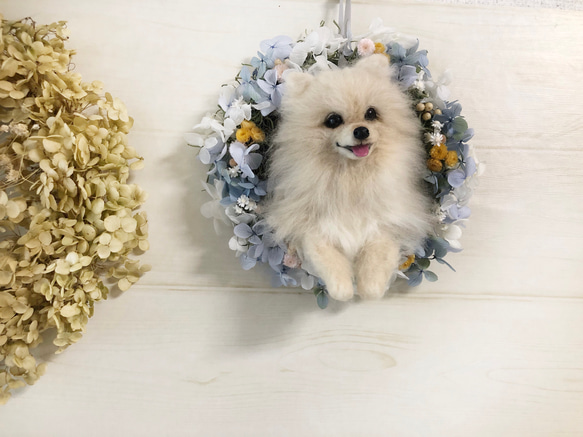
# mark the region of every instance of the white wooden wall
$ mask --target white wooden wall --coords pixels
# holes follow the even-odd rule
[[[99,305],[82,341],[59,356],[50,355],[50,346],[42,350],[49,363],[47,373],[35,386],[20,390],[0,412],[0,436],[397,436],[496,436],[526,437],[583,436],[583,12],[555,9],[434,3],[415,1],[353,1],[353,33],[364,32],[373,18],[380,16],[386,24],[418,37],[428,51],[433,74],[450,68],[456,77],[451,87],[476,135],[473,141],[488,167],[471,205],[474,213],[463,238],[464,252],[448,257],[459,272],[437,269],[441,279],[408,292],[396,292],[379,302],[333,303],[327,311],[318,310],[313,295],[292,290],[272,289],[262,271],[243,272],[227,245],[228,235],[218,236],[198,211],[205,198],[199,182],[205,171],[182,137],[215,104],[219,86],[233,78],[240,62],[254,55],[260,41],[282,33],[292,36],[337,17],[336,1],[266,0],[99,0],[1,0],[0,9],[10,20],[30,16],[40,23],[66,19],[72,32],[69,46],[77,49],[76,69],[87,80],[103,80],[107,90],[124,101],[136,122],[130,140],[146,159],[147,167],[135,178],[150,194],[146,207],[150,219],[151,251],[142,258],[154,268],[136,287]],[[579,2],[551,2],[581,8]]]

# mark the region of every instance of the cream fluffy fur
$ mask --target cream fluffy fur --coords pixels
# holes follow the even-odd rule
[[[297,250],[304,265],[322,278],[331,297],[338,300],[348,300],[354,296],[353,278],[362,298],[381,298],[398,266],[402,253],[411,253],[431,230],[433,222],[428,198],[422,190],[420,176],[425,162],[419,123],[410,107],[411,103],[391,78],[391,71],[386,56],[373,55],[348,68],[323,72],[315,76],[305,73],[291,73],[286,78],[286,93],[281,106],[281,118],[275,137],[269,165],[270,199],[265,210],[268,222],[275,230],[277,237]],[[330,113],[340,114],[344,122],[336,128],[325,127],[324,122]],[[349,147],[368,143],[368,154],[359,158]],[[361,127],[368,129],[368,137],[357,139],[355,129]],[[376,109],[378,119],[364,119],[368,108]]]

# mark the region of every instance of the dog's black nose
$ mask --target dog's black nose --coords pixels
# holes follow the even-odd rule
[[[369,130],[365,127],[364,126],[360,126],[355,129],[353,133],[354,137],[359,140],[363,140],[369,137]]]

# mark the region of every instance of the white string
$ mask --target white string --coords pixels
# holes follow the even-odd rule
[[[340,27],[340,32],[342,36],[350,40],[351,36],[351,31],[350,27],[351,23],[351,0],[340,0],[339,11],[339,21],[338,23]]]

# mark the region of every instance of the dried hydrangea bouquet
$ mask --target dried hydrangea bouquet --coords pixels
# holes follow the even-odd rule
[[[146,213],[136,211],[145,200],[145,194],[138,185],[128,183],[129,172],[142,166],[142,160],[127,142],[126,136],[133,123],[121,101],[108,94],[100,95],[101,83],[83,83],[80,76],[71,71],[71,57],[74,53],[63,46],[67,36],[64,22],[40,26],[31,20],[7,21],[0,16],[2,27],[0,43],[0,382],[0,404],[8,400],[11,389],[34,383],[43,372],[45,364],[38,364],[31,352],[42,340],[41,334],[50,327],[56,330],[55,344],[60,352],[80,339],[96,302],[108,297],[108,282],[125,291],[148,269],[127,255],[148,250]]]

